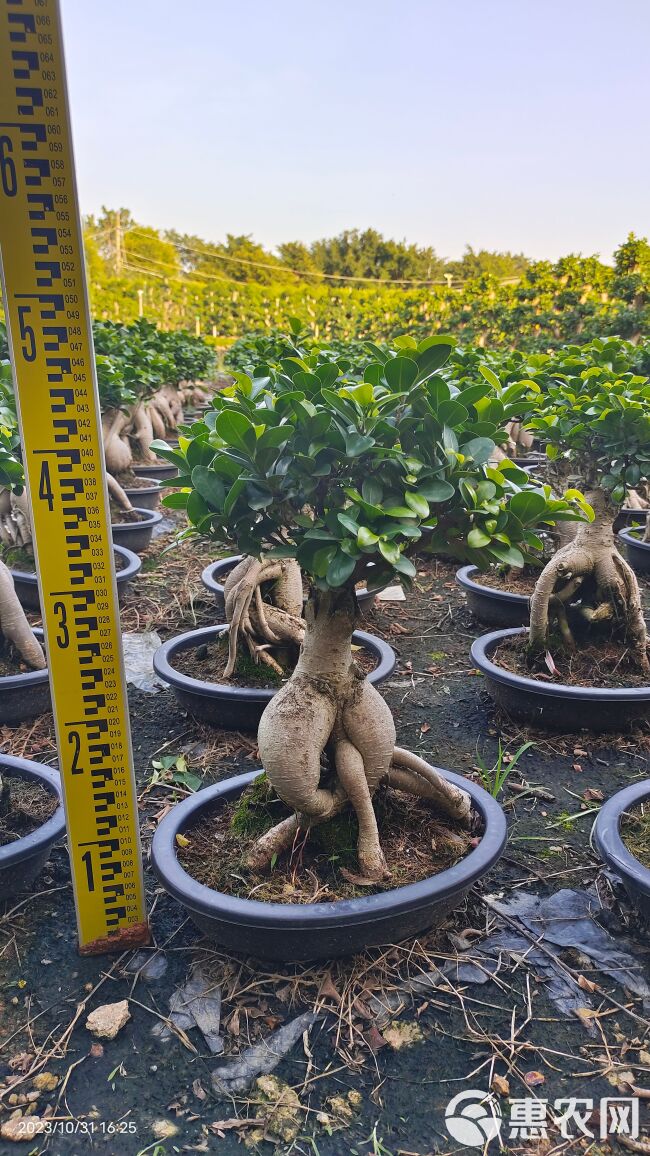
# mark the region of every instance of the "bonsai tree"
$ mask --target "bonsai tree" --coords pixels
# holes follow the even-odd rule
[[[165,454],[180,466],[179,491],[165,500],[169,506],[186,508],[192,534],[207,535],[220,542],[233,541],[258,567],[296,560],[309,582],[302,649],[295,670],[264,711],[257,736],[261,759],[272,786],[295,814],[259,838],[249,864],[260,868],[293,843],[297,833],[331,818],[350,803],[359,819],[358,856],[363,875],[374,880],[388,876],[371,798],[382,782],[434,801],[443,813],[461,823],[469,822],[469,797],[417,756],[395,746],[395,727],[387,704],[353,662],[351,641],[357,618],[355,587],[361,580],[375,587],[391,581],[411,582],[417,570],[408,555],[427,531],[433,543],[483,566],[492,560],[523,562],[522,550],[538,546],[528,521],[576,515],[567,502],[552,500],[549,491],[531,491],[528,475],[510,465],[502,472],[487,465],[501,433],[508,402],[493,398],[489,381],[455,391],[437,374],[452,349],[447,339],[433,338],[418,344],[405,338],[398,353],[372,349],[362,375],[341,374],[339,365],[322,357],[284,359],[277,370],[267,365],[261,376],[238,374],[236,386],[216,397],[204,422],[192,426],[192,438],[180,438],[181,452]],[[329,755],[329,773],[322,779],[321,758]]]
[[[609,622],[639,668],[649,672],[646,632],[638,586],[634,572],[615,547],[612,505],[623,503],[627,492],[650,475],[650,384],[647,379],[628,372],[619,374],[599,364],[586,368],[580,358],[548,387],[544,405],[529,423],[547,442],[547,455],[561,474],[571,470],[583,480],[586,496],[593,509],[593,521],[579,526],[573,540],[561,548],[542,571],[531,602],[530,649],[532,657],[547,648],[549,615],[557,619],[567,649],[575,648],[574,634],[567,616],[567,607],[577,602],[580,617],[591,623]]]

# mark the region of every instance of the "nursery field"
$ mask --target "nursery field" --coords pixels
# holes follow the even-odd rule
[[[650,685],[646,623],[650,602],[650,541],[645,530],[650,469],[650,395],[645,346],[611,338],[540,354],[458,347],[450,337],[325,344],[294,318],[289,331],[240,340],[219,373],[204,342],[149,325],[95,324],[95,338],[151,943],[98,957],[79,954],[70,868],[56,807],[55,740],[11,369],[3,367],[0,439],[0,589],[3,637],[0,658],[0,959],[3,1037],[0,1043],[0,1151],[115,1154],[271,1150],[323,1156],[412,1156],[502,1149],[522,1153],[649,1151],[650,979],[648,968]],[[88,842],[85,883],[93,894],[97,869],[119,891],[107,841]],[[109,834],[100,815],[120,802],[109,791],[96,797],[98,839]]]
[[[382,601],[364,617],[364,628],[388,640],[398,654],[398,667],[382,689],[397,722],[398,742],[437,764],[477,778],[477,750],[488,768],[495,764],[500,746],[512,756],[524,741],[532,741],[512,772],[502,796],[509,824],[509,847],[499,866],[436,931],[328,964],[269,964],[225,952],[202,936],[147,868],[153,942],[147,951],[93,960],[77,956],[68,862],[63,846],[54,850],[29,899],[10,904],[0,923],[3,1004],[2,1101],[7,1115],[37,1088],[36,1113],[75,1133],[34,1137],[30,1150],[57,1153],[109,1152],[240,1151],[242,1143],[300,1153],[432,1153],[470,1150],[449,1137],[444,1121],[445,1104],[461,1089],[497,1089],[507,1122],[507,1097],[548,1101],[574,1096],[595,1101],[586,1125],[598,1138],[600,1097],[634,1094],[650,1082],[645,953],[637,941],[638,919],[589,844],[591,825],[600,800],[646,775],[650,746],[646,726],[620,736],[596,736],[580,730],[558,736],[518,725],[494,710],[483,681],[469,660],[469,644],[481,629],[465,605],[450,562],[417,559],[417,576],[407,602]],[[161,817],[190,790],[259,766],[254,735],[202,726],[182,710],[168,687],[149,693],[129,688],[144,852]],[[198,577],[215,550],[186,542],[177,553],[162,554],[172,535],[168,530],[143,555],[143,572],[122,606],[123,629],[131,634],[155,630],[161,639],[216,620],[214,601]],[[230,1095],[215,1095],[210,1077],[218,1061],[194,1025],[160,1037],[173,995],[199,969],[211,998],[219,1000],[223,1057],[235,1055],[308,1012],[315,1021],[273,1073],[280,1083]],[[524,896],[546,898],[562,893],[579,895],[599,918],[597,944],[577,920],[564,947],[536,947],[541,935],[518,922],[516,903]],[[56,764],[51,715],[0,733],[3,751]],[[127,999],[131,1017],[113,1041],[95,1042],[84,1024],[94,1007]],[[548,1120],[548,1140],[501,1137],[506,1149],[527,1152],[586,1150],[593,1141],[571,1142]],[[490,937],[513,933],[521,939],[518,950],[479,954]],[[552,919],[562,919],[569,899],[561,899]],[[467,960],[479,960],[468,983]],[[499,915],[494,903],[506,904],[510,914]],[[412,992],[404,990],[410,979],[422,981]],[[497,968],[488,979],[486,958]]]

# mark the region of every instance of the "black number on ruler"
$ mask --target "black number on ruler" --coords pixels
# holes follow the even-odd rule
[[[0,137],[0,180],[2,184],[3,191],[7,197],[11,197],[15,196],[17,191],[17,180],[15,164],[11,154],[13,151],[13,145],[10,137],[4,135]]]
[[[31,307],[26,305],[18,306],[18,315],[21,338],[25,343],[22,347],[22,353],[26,362],[33,362],[36,357],[36,342],[33,328],[25,323],[24,317],[31,312]]]
[[[69,631],[67,625],[67,611],[64,602],[56,602],[53,606],[53,613],[58,616],[58,620],[59,632],[56,639],[58,647],[62,649],[67,649],[69,642]]]
[[[54,504],[54,496],[51,485],[49,462],[45,458],[42,462],[38,495],[40,499],[46,501],[50,512],[52,512]]]
[[[89,892],[93,892],[95,888],[92,861],[92,855],[90,849],[82,855],[81,859],[86,868],[88,889]]]
[[[81,747],[81,743],[80,734],[76,731],[68,731],[68,742],[74,746],[74,749],[71,768],[71,774],[83,774],[83,768],[78,765]]]

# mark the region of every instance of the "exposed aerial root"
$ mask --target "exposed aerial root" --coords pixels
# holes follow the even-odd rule
[[[235,669],[238,646],[244,642],[254,660],[270,666],[280,674],[284,673],[279,663],[268,652],[268,646],[300,646],[304,633],[304,624],[300,616],[302,608],[302,584],[299,567],[294,560],[260,560],[246,555],[227,577],[224,587],[226,619],[229,624],[229,655],[224,677],[230,679]],[[297,614],[283,607],[282,603],[295,609],[296,571],[300,589],[300,601]],[[274,583],[269,595],[273,602],[263,601],[261,586],[266,583]]]
[[[47,666],[45,656],[40,644],[34,635],[15,591],[10,571],[5,564],[0,561],[0,632],[5,639],[12,643],[23,659],[33,669],[43,669]]]
[[[611,521],[606,518],[604,497],[598,493],[589,497],[596,514],[595,522],[579,524],[574,540],[560,549],[543,570],[537,582],[531,601],[529,644],[531,655],[539,653],[548,646],[549,617],[557,620],[566,648],[575,649],[575,643],[567,614],[568,607],[590,623],[611,619],[640,669],[650,672],[647,650],[647,638],[638,585],[633,571],[616,549]]]
[[[126,493],[111,473],[107,472],[106,478],[109,497],[122,509],[127,512],[133,512],[133,507]]]

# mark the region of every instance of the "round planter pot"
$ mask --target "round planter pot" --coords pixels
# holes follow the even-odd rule
[[[536,456],[529,456],[527,457],[518,457],[511,459],[516,466],[527,471],[533,473],[538,472],[545,458]]]
[[[37,829],[27,835],[0,847],[0,901],[10,898],[26,889],[40,871],[47,860],[52,845],[62,839],[65,833],[65,819],[61,791],[60,777],[57,771],[36,762],[0,754],[0,773],[5,774],[9,782],[16,778],[38,782],[52,795],[58,799],[59,804],[53,815]]]
[[[527,625],[529,620],[529,600],[528,596],[502,590],[484,585],[473,579],[479,572],[477,567],[469,565],[457,570],[456,581],[465,592],[468,606],[478,621],[489,626],[504,627]]]
[[[179,472],[177,467],[171,463],[162,462],[158,463],[134,464],[131,471],[136,475],[161,482],[177,478]]]
[[[47,668],[43,670],[29,671],[12,675],[0,676],[0,725],[18,725],[25,721],[35,718],[51,709],[51,701],[49,681],[49,672]],[[34,628],[33,632],[42,645],[45,633],[39,628]]]
[[[111,527],[114,543],[138,554],[147,549],[151,542],[153,529],[162,519],[162,513],[136,506],[132,508],[142,516],[138,522],[115,523]]]
[[[646,800],[650,800],[650,779],[646,779],[629,786],[618,792],[604,803],[595,821],[592,834],[593,842],[598,853],[608,867],[621,878],[632,903],[645,924],[650,924],[650,870],[632,855],[621,838],[620,827],[623,814]]]
[[[317,904],[298,905],[262,902],[225,895],[198,882],[181,867],[176,856],[176,836],[187,832],[216,807],[237,798],[260,772],[251,772],[201,790],[173,808],[157,827],[151,850],[151,859],[155,872],[166,890],[188,909],[195,923],[222,947],[262,958],[282,961],[323,959],[349,955],[372,947],[394,943],[422,933],[439,924],[447,913],[461,902],[466,893],[499,859],[506,844],[506,820],[500,805],[480,787],[458,775],[442,769],[443,777],[468,791],[486,829],[478,846],[456,865],[425,880],[369,896]]]
[[[471,660],[486,675],[489,692],[496,702],[511,716],[554,730],[563,730],[570,733],[584,728],[596,731],[623,730],[632,722],[650,719],[650,688],[591,688],[547,683],[515,674],[492,662],[492,656],[498,645],[506,638],[527,632],[527,627],[494,631],[475,640],[471,647]]]
[[[172,688],[180,703],[196,718],[216,727],[232,730],[256,730],[263,711],[276,693],[276,689],[264,688],[245,688],[225,683],[214,683],[192,678],[174,668],[174,657],[182,651],[194,649],[203,644],[212,642],[228,630],[228,625],[218,625],[187,632],[168,640],[153,654],[153,666],[158,676]],[[362,631],[354,631],[353,643],[364,647],[378,659],[378,664],[368,677],[371,684],[378,685],[394,671],[397,659],[392,648],[380,638]]]
[[[23,608],[39,612],[41,610],[36,573],[11,570],[16,592]],[[140,558],[130,550],[114,544],[113,549],[115,555],[123,560],[123,566],[116,574],[118,594],[121,599],[134,577],[138,574],[142,564]]]
[[[138,508],[151,510],[156,509],[160,502],[161,492],[161,486],[158,480],[138,475],[143,477],[143,480],[150,482],[150,485],[145,487],[125,487],[124,492],[129,499],[132,505],[136,504]]]
[[[636,574],[643,575],[650,573],[650,543],[644,542],[642,538],[644,532],[643,528],[636,530],[628,528],[619,531],[618,538],[623,544],[625,557]]]
[[[637,525],[645,526],[648,510],[640,510],[624,507],[618,511],[613,523],[613,528],[617,533],[623,529]]]
[[[201,574],[202,583],[214,595],[219,612],[225,613],[224,592],[224,583],[228,575],[242,559],[244,555],[235,555],[218,560],[208,565]],[[356,595],[359,608],[363,612],[371,608],[374,604],[377,591],[369,591],[365,587],[357,590]]]

